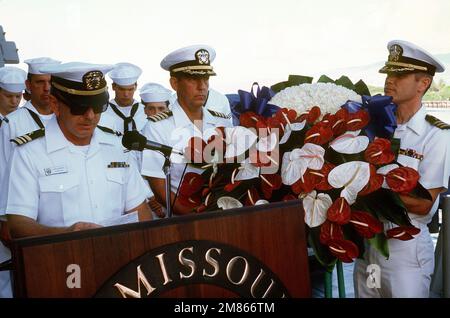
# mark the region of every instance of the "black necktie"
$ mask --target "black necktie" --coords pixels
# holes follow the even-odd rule
[[[136,113],[138,109],[139,103],[135,103],[132,107],[129,117],[124,116],[122,112],[117,108],[117,106],[111,103],[109,103],[109,104],[114,112],[124,121],[124,129],[123,131],[125,132],[129,130],[129,125],[131,122],[132,126],[132,130],[137,130],[135,122],[133,118]]]

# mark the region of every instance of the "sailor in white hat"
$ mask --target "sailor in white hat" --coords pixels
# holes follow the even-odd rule
[[[8,123],[1,126],[0,141],[0,162],[8,162],[9,158],[14,147],[10,140],[19,136],[33,131],[40,128],[43,128],[53,115],[49,106],[50,84],[50,75],[40,73],[39,68],[49,65],[58,64],[61,62],[45,57],[26,60],[25,61],[28,65],[28,74],[25,82],[26,88],[30,91],[31,99],[24,104],[24,105],[8,115]],[[4,207],[0,198],[0,215]],[[6,165],[1,165],[0,169],[6,169]]]
[[[206,45],[195,45],[179,49],[167,55],[161,62],[161,67],[170,72],[170,84],[177,94],[177,99],[169,111],[163,112],[150,117],[144,131],[146,138],[172,147],[176,149],[184,149],[192,136],[204,138],[204,134],[218,127],[229,127],[231,123],[227,115],[202,108],[207,98],[209,86],[209,77],[216,74],[211,63],[216,55],[214,49]],[[162,169],[164,157],[155,151],[145,150],[143,154],[142,168],[141,173],[148,177],[152,189],[158,201],[165,206],[165,177]],[[172,153],[172,164],[170,169],[172,197],[174,197],[182,179],[185,165],[181,156]],[[184,206],[176,199],[173,209],[175,214],[184,214],[192,212],[191,208]],[[186,172],[202,172],[202,170],[187,165]]]
[[[5,116],[17,109],[22,97],[22,93],[25,88],[26,72],[16,67],[7,66],[0,68],[0,126],[2,126],[3,121],[7,122],[9,120]],[[10,281],[10,271],[0,271],[0,298],[12,297],[12,293]],[[10,251],[3,244],[1,240],[0,241],[0,263],[4,262],[11,258]],[[7,229],[5,220],[0,220],[0,233],[5,234],[5,240],[7,237]],[[0,181],[3,177],[2,174],[5,173],[5,169],[0,168]],[[6,165],[6,162],[2,162],[1,165]],[[0,239],[4,238],[0,236]]]
[[[145,107],[145,111],[147,116],[152,116],[164,111],[168,110],[169,101],[172,95],[172,91],[166,88],[162,85],[155,83],[147,83],[141,87],[139,94],[141,98],[141,102]]]
[[[22,97],[22,93],[25,88],[26,72],[16,67],[7,66],[0,68],[0,127],[1,127],[4,117],[10,113],[16,110],[20,102]]]
[[[385,94],[393,97],[393,101],[398,107],[396,112],[397,122],[394,138],[400,139],[400,148],[397,159],[400,164],[416,169],[420,175],[419,181],[428,191],[432,197],[432,201],[400,194],[400,198],[403,202],[408,212],[412,225],[420,229],[420,233],[413,239],[408,241],[403,241],[392,238],[388,240],[389,254],[388,260],[369,244],[367,248],[363,259],[358,259],[355,264],[354,279],[355,293],[356,297],[415,297],[428,298],[431,276],[434,266],[434,248],[427,225],[437,210],[439,194],[444,191],[448,185],[450,170],[450,150],[449,125],[426,113],[426,109],[422,105],[422,98],[431,85],[434,74],[445,70],[444,65],[429,53],[416,45],[406,41],[395,40],[388,43],[389,58],[380,72],[387,74],[384,90]],[[374,264],[380,267],[379,281],[368,285],[368,266]],[[398,226],[386,221],[384,225],[385,230]]]
[[[18,146],[13,153],[6,191],[8,195],[6,212],[12,237],[59,233],[99,227],[103,221],[137,210],[140,220],[152,218],[145,200],[149,194],[148,189],[138,171],[136,163],[124,152],[118,136],[108,128],[101,128],[97,126],[101,115],[108,107],[109,94],[104,76],[113,66],[108,65],[73,62],[41,68],[42,72],[51,74],[51,90],[50,103],[55,115],[48,123],[44,130],[39,129],[13,140]]]
[[[108,75],[113,80],[112,87],[115,93],[115,97],[110,100],[108,109],[102,117],[100,124],[103,126],[110,128],[123,134],[125,131],[132,130],[142,130],[147,121],[147,117],[144,111],[144,106],[139,101],[134,99],[134,94],[137,88],[137,81],[143,71],[136,65],[129,63],[118,63]]]

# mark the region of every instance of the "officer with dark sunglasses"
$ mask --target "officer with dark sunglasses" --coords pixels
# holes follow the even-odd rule
[[[98,127],[101,114],[107,109],[109,96],[104,76],[112,67],[108,65],[90,64],[75,62],[46,67],[40,71],[51,74],[51,88],[50,105],[55,115],[49,122],[44,130],[40,130],[18,137],[14,141],[18,145],[11,161],[7,191],[8,196],[6,212],[12,238],[67,232],[95,228],[108,220],[114,219],[131,212],[137,212],[137,220],[150,220],[151,216],[146,200],[151,194],[139,173],[134,160],[128,153],[124,153],[119,137],[112,130]]]

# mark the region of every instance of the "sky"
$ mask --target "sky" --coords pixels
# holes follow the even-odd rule
[[[21,61],[34,57],[47,56],[67,62],[72,61],[81,61],[97,63],[131,62],[144,69],[138,86],[150,81],[169,86],[168,73],[159,67],[161,59],[170,52],[181,47],[194,44],[207,44],[215,48],[217,56],[213,64],[218,76],[210,79],[210,86],[224,93],[236,93],[238,89],[249,90],[253,82],[268,86],[287,79],[289,74],[309,75],[316,78],[333,70],[373,64],[387,59],[387,42],[394,39],[408,40],[426,49],[433,54],[450,53],[450,0],[444,0],[271,0],[128,0],[124,1],[102,0],[0,0],[0,23],[6,33],[6,40],[16,42]],[[361,74],[363,81],[365,76],[378,84],[384,79],[383,75]],[[26,69],[26,65],[20,62],[19,67]]]

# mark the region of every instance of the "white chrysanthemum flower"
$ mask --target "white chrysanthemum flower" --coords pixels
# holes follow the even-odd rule
[[[278,93],[270,100],[270,104],[273,104],[283,108],[294,109],[297,113],[299,115],[309,110],[314,106],[318,106],[321,110],[322,114],[320,120],[326,112],[333,114],[339,110],[341,106],[349,100],[361,102],[361,97],[353,91],[341,86],[331,83],[315,83],[313,84],[303,84],[286,88]]]

